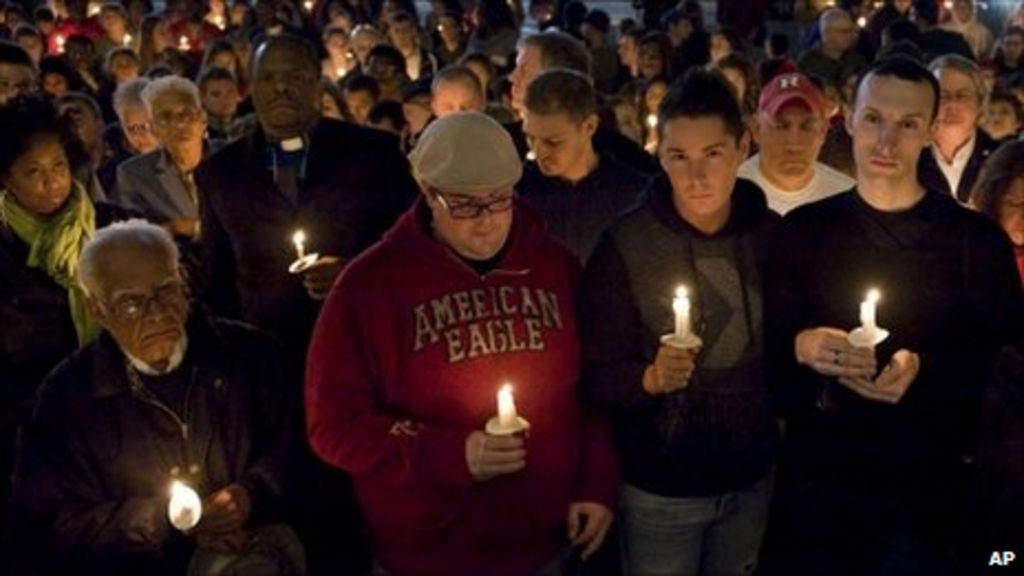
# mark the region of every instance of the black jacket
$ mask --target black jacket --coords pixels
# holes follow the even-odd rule
[[[773,464],[776,433],[769,392],[762,375],[762,342],[761,283],[764,239],[779,217],[768,209],[763,192],[750,181],[738,180],[732,196],[732,214],[725,228],[712,236],[703,235],[677,216],[666,175],[654,180],[643,202],[606,231],[587,265],[581,285],[580,310],[584,387],[589,398],[613,417],[624,480],[646,491],[670,497],[708,496],[742,488],[762,478]],[[693,377],[687,389],[654,397],[641,389],[644,369],[654,361],[662,336],[673,331],[672,297],[678,284],[687,285],[694,305],[692,327],[704,342]]]
[[[945,176],[938,165],[930,146],[923,149],[918,161],[918,179],[924,187],[954,196],[958,201],[965,203],[969,200],[969,196],[986,160],[998,148],[999,143],[987,135],[984,131],[979,129],[976,133],[975,147],[966,165],[957,189],[954,194]]]
[[[302,277],[288,273],[288,266],[297,257],[291,239],[295,229],[303,228],[308,238],[308,251],[351,259],[377,241],[416,197],[418,188],[411,177],[407,160],[400,154],[397,140],[381,132],[331,120],[321,120],[313,130],[307,151],[305,179],[301,181],[297,204],[293,204],[276,186],[270,161],[270,149],[262,130],[227,145],[201,164],[194,176],[205,201],[201,203],[202,240],[204,248],[204,276],[198,284],[205,300],[218,315],[240,318],[271,332],[283,340],[292,352],[303,357],[319,307],[303,289]]]
[[[544,176],[535,162],[528,162],[524,168],[523,177],[516,186],[518,193],[536,207],[545,220],[549,233],[568,247],[583,262],[589,257],[601,233],[618,215],[637,202],[648,181],[647,176],[623,163],[609,153],[601,154],[598,166],[579,182],[573,183],[554,177]]]
[[[660,173],[661,167],[656,157],[648,153],[638,144],[616,130],[609,129],[603,126],[599,126],[593,137],[593,147],[598,154],[608,152],[627,165],[644,174],[651,175]],[[523,128],[522,120],[512,123],[503,125],[512,138],[521,157],[525,159],[529,151],[528,143]]]
[[[108,334],[63,362],[49,377],[41,389],[34,415],[23,431],[14,490],[20,537],[27,541],[19,548],[42,552],[41,558],[53,560],[52,568],[65,573],[142,574],[182,573],[194,544],[168,525],[167,516],[168,490],[175,471],[203,497],[234,482],[248,488],[254,506],[248,525],[287,519],[284,510],[296,459],[304,456],[298,387],[288,382],[290,371],[278,344],[266,336],[240,324],[211,321],[196,312],[188,324],[189,345],[175,384],[184,387],[179,407],[129,378],[123,353]]]

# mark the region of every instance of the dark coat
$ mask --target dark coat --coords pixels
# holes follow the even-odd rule
[[[977,130],[975,147],[967,163],[955,194],[950,189],[949,183],[939,167],[930,146],[923,149],[918,161],[918,181],[926,188],[952,195],[959,201],[963,203],[967,202],[974,185],[987,159],[998,147],[999,143],[991,138],[983,130]]]
[[[287,382],[290,371],[278,343],[244,325],[209,320],[202,314],[194,314],[188,325],[189,345],[177,385],[186,385],[181,408],[171,408],[147,388],[131,383],[121,349],[108,334],[63,362],[42,385],[33,417],[24,429],[15,482],[15,512],[26,549],[39,550],[53,560],[55,569],[75,567],[62,573],[145,574],[182,573],[194,543],[170,527],[167,517],[168,491],[175,470],[203,497],[236,482],[247,488],[254,506],[247,526],[266,521],[280,522],[296,459],[303,456],[297,387]],[[196,473],[188,474],[192,464],[199,465]]]
[[[306,159],[306,177],[302,180],[296,205],[280,191],[274,180],[268,144],[261,130],[231,143],[210,157],[197,169],[195,177],[204,200],[201,204],[202,241],[204,246],[204,276],[197,286],[217,315],[237,317],[274,333],[295,353],[303,356],[320,305],[307,295],[300,276],[290,274],[287,267],[297,257],[290,237],[301,227],[309,238],[308,251],[351,259],[376,242],[415,198],[418,189],[411,177],[407,160],[400,153],[397,140],[387,134],[341,122],[322,120],[312,131]]]
[[[712,235],[702,234],[679,217],[672,203],[672,191],[666,175],[655,179],[641,204],[624,215],[603,234],[585,268],[579,299],[584,389],[591,401],[611,414],[625,481],[643,490],[670,497],[693,497],[719,494],[749,486],[766,475],[774,460],[775,424],[767,386],[762,376],[762,337],[761,283],[765,238],[780,217],[769,210],[763,192],[751,182],[738,179],[732,195],[732,211],[726,227]],[[690,387],[670,394],[654,396],[642,391],[643,372],[655,360],[661,335],[673,332],[672,293],[680,283],[688,286],[695,302],[693,329],[704,341]]]

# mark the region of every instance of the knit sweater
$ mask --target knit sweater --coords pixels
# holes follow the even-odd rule
[[[679,217],[672,203],[671,187],[665,175],[654,181],[643,202],[606,231],[586,268],[580,296],[585,385],[589,398],[612,415],[625,481],[647,491],[670,497],[691,497],[713,495],[747,486],[767,474],[773,460],[775,430],[769,392],[762,375],[761,240],[778,216],[768,210],[763,193],[750,181],[738,180],[732,197],[732,212],[726,227],[714,235],[702,234]],[[704,343],[688,388],[655,397],[642,390],[643,370],[654,361],[662,335],[673,331],[672,295],[679,284],[687,285],[694,303],[693,326]]]

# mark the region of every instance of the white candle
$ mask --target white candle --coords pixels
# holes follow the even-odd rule
[[[224,30],[226,25],[224,16],[219,14],[213,16],[214,25],[218,27],[219,29]]]
[[[191,49],[190,43],[188,37],[183,34],[179,39],[179,49],[182,51],[190,51]]]
[[[297,259],[302,260],[305,256],[305,247],[306,237],[304,231],[300,229],[295,232],[292,238],[293,242],[295,246],[297,255]]]
[[[656,114],[648,114],[646,120],[648,127],[652,129],[656,128],[658,123],[658,119]]]
[[[186,531],[196,526],[200,521],[202,514],[202,504],[197,493],[190,487],[176,479],[171,485],[171,498],[168,505],[168,517],[172,525],[179,530]]]
[[[124,46],[130,46],[131,43],[133,39],[131,35],[129,34],[125,34],[123,38],[123,42],[122,42]]]
[[[502,427],[511,427],[517,424],[518,415],[516,409],[511,385],[505,384],[499,390],[497,396],[498,415],[499,423]]]
[[[683,338],[690,334],[690,302],[687,291],[686,286],[678,286],[672,305],[675,316],[675,333],[676,337]]]
[[[862,16],[857,19],[857,24],[860,28],[864,28],[865,27],[867,23],[867,19],[863,16]]]
[[[343,78],[346,75],[347,71],[344,67],[337,67],[336,70],[336,78],[339,79]]]
[[[56,42],[58,53],[64,53],[65,49],[66,38],[62,35],[57,35]]]
[[[865,331],[870,332],[877,329],[876,306],[880,298],[880,292],[876,289],[872,289],[867,292],[866,298],[860,305],[860,318],[861,326]]]

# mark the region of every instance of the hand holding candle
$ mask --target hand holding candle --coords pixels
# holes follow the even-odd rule
[[[168,505],[168,517],[172,526],[181,531],[187,531],[195,527],[199,522],[202,516],[202,503],[197,493],[191,487],[176,479],[171,485],[171,498]]]

